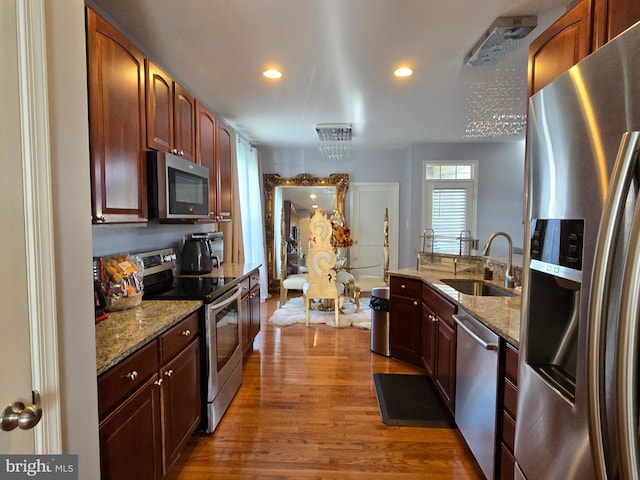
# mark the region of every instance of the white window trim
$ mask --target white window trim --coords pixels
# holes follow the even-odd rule
[[[431,203],[429,194],[432,188],[428,185],[442,183],[451,184],[460,184],[462,185],[472,183],[471,216],[471,224],[469,227],[473,237],[477,237],[477,222],[478,188],[477,184],[478,180],[478,160],[426,160],[423,162],[422,185],[422,227],[421,231],[431,227],[430,217],[431,219],[430,210],[426,208],[427,203]],[[458,180],[454,179],[438,180],[426,180],[426,176],[427,166],[432,164],[445,165],[445,164],[462,165],[471,165],[473,172],[473,180]],[[435,232],[436,236],[439,232]]]

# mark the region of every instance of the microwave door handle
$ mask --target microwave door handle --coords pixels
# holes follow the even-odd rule
[[[633,176],[637,157],[636,151],[640,137],[640,132],[635,131],[623,133],[606,195],[595,250],[587,335],[588,339],[587,378],[588,400],[588,424],[591,442],[591,446],[597,478],[608,478],[605,451],[609,452],[609,439],[605,437],[608,431],[606,423],[604,377],[605,344],[607,323],[605,318],[607,314],[615,248],[621,223],[625,201]]]
[[[621,478],[637,480],[640,476],[639,468],[640,462],[640,450],[637,433],[638,418],[638,381],[636,368],[638,364],[639,333],[640,329],[637,320],[640,314],[640,256],[640,197],[638,197],[630,235],[631,239],[625,262],[619,319],[619,326],[617,342],[616,390],[617,402],[617,422],[618,440],[620,447],[620,470]]]

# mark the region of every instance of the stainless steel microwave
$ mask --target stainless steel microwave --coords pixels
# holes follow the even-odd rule
[[[158,151],[149,151],[148,156],[148,185],[150,217],[162,220],[186,220],[204,218],[209,218],[209,169],[172,154]]]

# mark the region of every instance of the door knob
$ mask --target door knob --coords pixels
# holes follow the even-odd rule
[[[10,431],[18,427],[23,430],[31,429],[39,422],[42,416],[42,410],[40,404],[40,395],[38,391],[34,389],[33,393],[33,404],[26,407],[22,402],[15,402],[7,406],[3,411],[0,417],[0,429],[4,431]]]

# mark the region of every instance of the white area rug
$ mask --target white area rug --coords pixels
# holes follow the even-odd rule
[[[369,298],[360,299],[361,311],[355,314],[356,305],[346,298],[345,298],[342,312],[339,316],[339,328],[353,326],[357,328],[367,329],[371,329],[371,311],[369,307]],[[303,296],[288,299],[284,306],[274,312],[269,321],[272,325],[283,326],[305,323],[305,310]],[[335,321],[334,310],[327,312],[311,309],[309,316],[309,324],[315,324],[324,323],[335,328]]]

